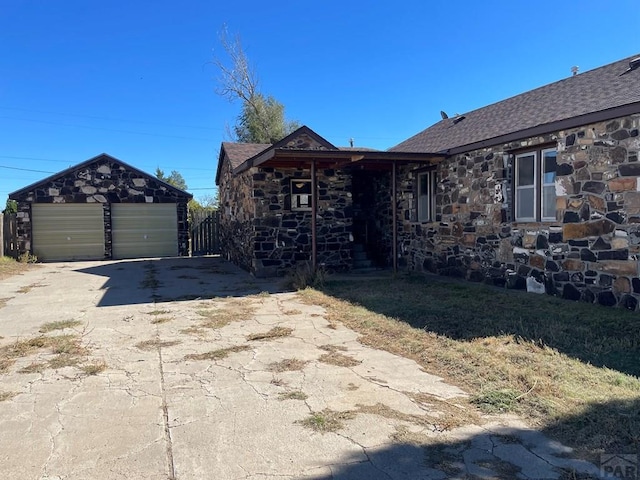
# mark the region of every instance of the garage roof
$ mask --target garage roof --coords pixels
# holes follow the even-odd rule
[[[142,178],[150,179],[161,184],[178,195],[191,199],[193,195],[170,184],[161,180],[156,177],[134,167],[120,160],[105,153],[103,153],[63,170],[41,180],[9,194],[9,199],[19,201],[30,192],[40,186],[44,186],[50,182],[65,176],[74,171],[85,168],[95,163],[111,162],[120,165],[126,169],[138,175]]]

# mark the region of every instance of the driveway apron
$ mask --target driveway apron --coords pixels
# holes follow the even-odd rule
[[[489,419],[482,425],[445,426],[445,413],[466,408],[455,403],[467,393],[422,369],[416,362],[360,344],[356,332],[326,320],[324,308],[305,304],[295,292],[285,291],[277,281],[258,280],[217,257],[100,262],[52,263],[0,282],[0,464],[4,478],[25,479],[331,479],[560,478],[562,467],[597,476],[594,465],[571,459],[569,449],[542,436],[512,416]]]

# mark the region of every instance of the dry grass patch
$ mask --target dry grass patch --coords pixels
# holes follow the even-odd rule
[[[331,352],[321,355],[318,359],[320,362],[332,365],[344,367],[353,367],[358,365],[362,362],[350,356],[337,352]]]
[[[58,354],[48,361],[47,364],[48,367],[54,369],[60,369],[60,368],[77,366],[80,362],[80,358],[75,355],[69,354]]]
[[[347,348],[341,345],[332,345],[328,344],[317,347],[328,352],[330,352],[319,357],[318,361],[328,364],[345,367],[353,367],[359,365],[361,361],[347,355],[340,353],[348,350]]]
[[[285,359],[279,362],[274,362],[268,365],[267,369],[272,372],[279,373],[287,371],[296,371],[301,370],[305,367],[308,362],[295,358],[291,358],[289,359]]]
[[[107,366],[106,362],[102,361],[98,361],[100,362],[89,363],[81,366],[80,368],[86,375],[91,376],[96,375],[106,370]]]
[[[11,344],[0,348],[0,359],[12,359],[25,357],[44,349],[50,349],[51,353],[58,354],[63,353],[77,355],[85,355],[88,351],[80,344],[80,337],[75,335],[62,335],[58,336],[40,336],[29,339],[19,340]]]
[[[8,371],[11,366],[15,363],[15,360],[12,358],[3,357],[5,358],[0,358],[0,373],[4,373]]]
[[[33,264],[18,262],[14,259],[9,257],[3,256],[5,257],[0,257],[0,280],[8,278],[15,275],[19,275],[24,273],[29,270],[36,268]]]
[[[171,313],[171,311],[166,309],[156,309],[146,313],[149,315],[158,316],[158,315],[162,315],[166,314]]]
[[[77,320],[66,320],[62,321],[55,321],[46,323],[41,326],[39,330],[40,333],[48,333],[52,331],[59,330],[63,330],[67,328],[71,328],[76,327],[82,325],[82,322]]]
[[[355,417],[355,412],[349,411],[342,411],[342,412],[326,409],[320,412],[312,412],[306,419],[294,422],[305,427],[321,433],[334,432],[343,428],[343,422],[351,419]]]
[[[219,360],[228,357],[231,353],[235,353],[243,351],[249,350],[249,346],[243,345],[241,346],[236,346],[219,349],[199,354],[189,354],[184,357],[185,360]]]
[[[16,392],[0,392],[0,402],[8,400],[14,397],[19,394]]]
[[[45,285],[35,283],[33,284],[27,285],[19,288],[16,293],[20,293],[24,294],[29,292],[34,288],[47,286]]]
[[[286,309],[288,310],[283,310],[283,312],[281,312],[285,315],[298,315],[303,313],[301,310],[297,309]]]
[[[0,348],[0,371],[8,369],[19,358],[24,358],[43,351],[47,351],[55,356],[46,361],[33,362],[19,370],[19,373],[36,373],[41,372],[48,368],[57,369],[69,366],[76,366],[88,353],[88,349],[82,345],[80,336],[76,335],[69,335],[47,336],[43,336],[45,335],[18,341]]]
[[[293,332],[292,328],[276,326],[266,332],[247,335],[246,338],[248,341],[267,340],[288,336]]]
[[[151,321],[150,323],[155,325],[160,324],[166,323],[171,321],[174,319],[171,317],[158,317]]]
[[[295,390],[296,391],[291,391],[282,393],[278,396],[279,400],[306,400],[308,397],[308,395],[301,391]]]
[[[36,373],[40,373],[47,369],[49,363],[45,362],[33,362],[19,370],[18,369],[18,373],[27,374]]]
[[[8,301],[14,298],[15,297],[8,297],[4,298],[0,298],[0,308],[2,308],[6,305]]]
[[[360,343],[413,359],[426,370],[469,392],[474,406],[485,412],[515,412],[549,435],[577,449],[584,458],[593,459],[599,452],[610,451],[634,453],[640,443],[640,412],[640,325],[636,313],[561,300],[550,296],[534,295],[465,282],[410,276],[391,281],[369,280],[347,283],[336,280],[325,283],[323,292],[307,289],[298,293],[303,300],[326,308],[329,323],[341,323],[361,334]]]
[[[201,308],[195,311],[197,314],[204,318],[200,323],[200,327],[215,329],[221,328],[233,322],[244,321],[250,320],[254,315],[256,308],[252,301],[248,299],[238,299],[234,298],[225,300],[214,308]]]
[[[288,383],[282,379],[278,377],[273,377],[270,383],[274,385],[283,387],[288,385]]]
[[[180,341],[163,341],[159,339],[149,339],[151,340],[141,341],[135,345],[138,349],[146,351],[150,351],[158,349],[177,345],[181,343]]]

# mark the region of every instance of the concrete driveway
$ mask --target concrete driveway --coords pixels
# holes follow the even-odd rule
[[[570,450],[527,428],[515,418],[488,419],[482,426],[458,424],[450,428],[451,418],[465,418],[465,410],[455,402],[466,394],[421,369],[415,362],[359,344],[355,332],[325,320],[323,308],[303,304],[295,293],[282,291],[277,283],[255,279],[216,257],[108,262],[54,263],[0,282],[0,469],[5,479],[331,479],[560,478],[560,466],[597,475],[595,466],[566,458]]]

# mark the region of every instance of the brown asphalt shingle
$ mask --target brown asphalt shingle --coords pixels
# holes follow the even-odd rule
[[[260,153],[270,147],[271,147],[271,144],[241,143],[223,142],[222,147],[226,153],[232,168],[236,168],[248,159]]]
[[[538,126],[634,103],[640,102],[640,67],[622,75],[629,67],[629,62],[638,55],[592,70],[582,73],[464,114],[464,118],[456,123],[454,118],[445,119],[391,148],[390,151],[436,153],[517,132]]]

